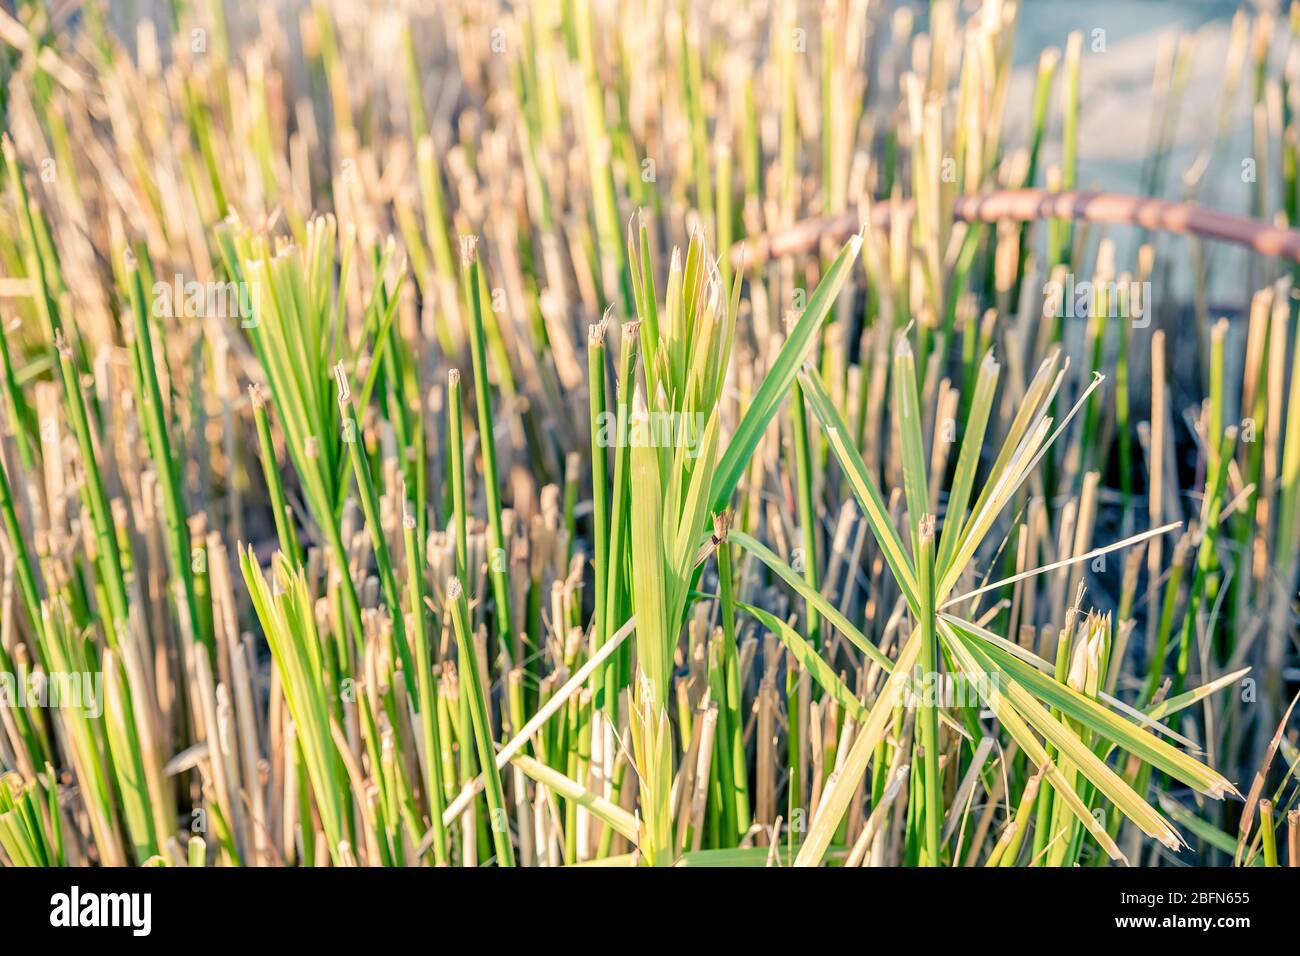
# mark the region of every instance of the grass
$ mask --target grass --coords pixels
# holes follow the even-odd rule
[[[598,0],[487,7],[450,0],[419,13],[317,0],[278,32],[220,2],[175,3],[173,21],[128,22],[89,2],[67,23],[31,2],[4,16],[0,292],[0,865],[225,866],[1064,866],[1300,863],[1296,621],[1300,542],[1300,344],[1294,303],[1297,142],[1291,38],[1267,17],[1238,16],[1216,124],[1206,129],[1183,193],[1213,207],[1213,176],[1237,175],[1228,137],[1244,120],[1264,157],[1242,219],[1136,197],[1054,195],[1098,186],[1088,143],[1090,54],[1082,34],[1030,55],[1029,86],[1012,83],[1018,6],[760,4],[739,12],[695,0],[631,10]],[[1186,38],[1161,59],[1142,182],[1154,195],[1179,179],[1175,135],[1191,72],[1206,65]],[[1053,310],[1047,282],[1097,283],[1090,311]],[[1229,302],[1210,302],[1207,276],[1239,276]],[[1029,119],[1022,142],[1006,131],[1011,110]]]

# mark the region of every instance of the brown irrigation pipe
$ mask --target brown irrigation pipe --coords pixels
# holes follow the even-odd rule
[[[968,222],[1031,221],[1050,219],[1071,219],[1104,224],[1137,226],[1150,230],[1231,242],[1251,248],[1259,253],[1300,263],[1300,230],[1280,228],[1257,220],[1182,203],[1111,192],[1072,191],[1052,192],[1041,189],[1002,190],[956,197],[953,206],[954,219]],[[861,229],[859,213],[851,211],[829,218],[802,220],[786,230],[751,237],[731,248],[733,266],[761,264],[767,260],[803,253],[815,248],[824,237],[839,242]],[[899,202],[880,201],[872,206],[871,219],[875,228],[886,228],[895,213],[909,218],[913,212],[911,200]]]

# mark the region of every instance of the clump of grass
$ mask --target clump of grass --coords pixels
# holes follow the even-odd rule
[[[1131,196],[1074,202],[1093,174],[1082,137],[1089,66],[1079,34],[1040,54],[1030,102],[1009,103],[1018,5],[935,3],[926,19],[889,4],[760,4],[739,13],[711,3],[476,5],[450,0],[429,15],[319,1],[290,38],[222,6],[177,4],[172,25],[141,21],[124,43],[93,2],[64,35],[26,14],[4,30],[4,146],[0,244],[0,861],[7,865],[1104,865],[1113,861],[1295,865],[1300,804],[1291,702],[1300,528],[1300,340],[1290,302],[1300,244],[1295,219],[1295,116],[1270,114],[1295,79],[1271,57],[1272,21],[1238,19],[1230,63],[1251,71],[1257,155],[1281,155],[1250,195],[1250,221]],[[1219,246],[1173,247],[1156,226],[1253,249],[1239,315],[1211,316],[1204,283],[1176,307],[1178,265],[1203,276],[1232,266]],[[1176,179],[1171,139],[1193,57],[1185,44],[1163,62],[1143,182],[1153,193]],[[1236,109],[1232,74],[1186,187],[1204,201]],[[1083,316],[1055,310],[1048,290],[1085,269],[1105,290]],[[1026,142],[1003,141],[1009,109],[1030,116]],[[1127,277],[1168,290],[1157,303],[1133,298]],[[210,30],[205,56],[181,40]]]

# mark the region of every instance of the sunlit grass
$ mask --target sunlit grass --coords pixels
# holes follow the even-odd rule
[[[1248,118],[1265,162],[1242,223],[1160,206],[1160,232],[1138,200],[1078,205],[1011,193],[981,212],[978,198],[1003,190],[1090,188],[1084,37],[1032,54],[1027,102],[1011,102],[1017,5],[768,4],[436,3],[423,10],[318,0],[282,22],[212,1],[132,24],[92,2],[63,24],[27,2],[3,24],[4,199],[0,203],[0,862],[7,865],[1044,866],[1183,863],[1295,864],[1300,853],[1299,757],[1291,721],[1300,545],[1300,344],[1295,315],[1297,160],[1294,58],[1266,55],[1293,42],[1300,19],[1236,18],[1218,123],[1206,129],[1185,195],[1209,202],[1207,170],[1237,176],[1226,145],[1234,117]],[[1152,194],[1180,175],[1171,149],[1191,46],[1159,63],[1151,145],[1133,155]],[[1207,277],[1238,270],[1239,253],[1207,237],[1254,245],[1231,304],[1210,306]],[[1066,279],[1100,290],[1078,315],[1059,296]],[[89,675],[90,700],[52,694],[66,675]],[[1009,111],[1029,117],[1023,143],[1002,135]]]

